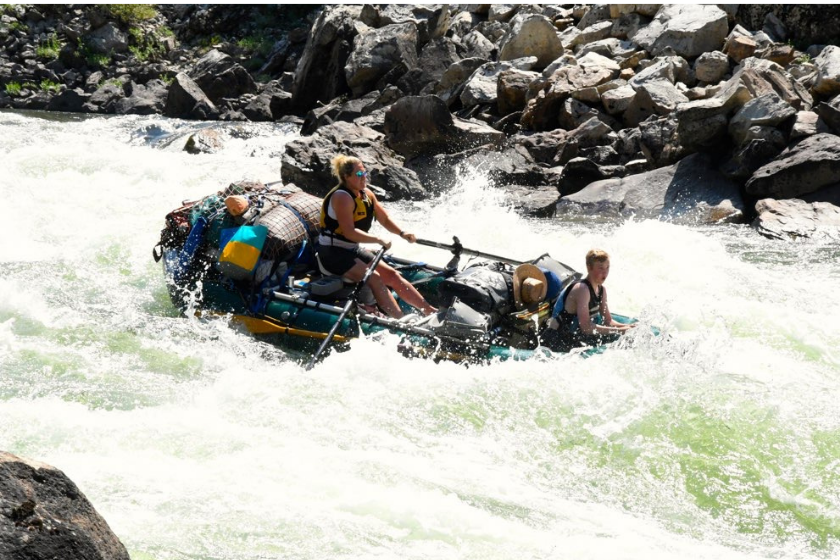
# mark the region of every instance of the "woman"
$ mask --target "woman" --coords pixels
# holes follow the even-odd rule
[[[332,172],[340,183],[326,195],[323,201],[320,221],[321,229],[319,255],[322,265],[331,272],[357,282],[362,279],[375,254],[360,247],[358,243],[376,243],[388,249],[392,243],[368,233],[374,218],[387,230],[412,243],[416,241],[416,235],[404,231],[396,225],[371,191],[366,188],[367,172],[363,164],[358,158],[340,155],[332,160]],[[437,312],[410,283],[386,263],[381,261],[369,279],[368,283],[380,308],[388,315],[395,318],[401,318],[403,314],[389,288],[393,288],[403,301],[427,315]]]

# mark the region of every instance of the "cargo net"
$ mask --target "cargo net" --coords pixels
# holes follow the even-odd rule
[[[295,257],[306,239],[311,245],[317,237],[320,231],[319,223],[322,199],[299,190],[290,191],[285,188],[277,191],[268,191],[257,204],[261,203],[260,214],[254,223],[268,227],[268,237],[263,252],[263,258],[276,261],[284,261]]]

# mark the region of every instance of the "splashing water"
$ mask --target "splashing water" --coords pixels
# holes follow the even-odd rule
[[[170,304],[160,267],[150,259],[167,211],[244,178],[277,181],[283,144],[297,133],[286,126],[253,124],[223,125],[224,150],[210,156],[181,152],[185,135],[207,125],[154,117],[86,118],[0,111],[0,192],[5,200],[6,239],[0,248],[0,449],[59,466],[78,484],[137,560],[308,558],[709,558],[835,558],[840,550],[840,422],[835,411],[840,381],[840,296],[832,288],[840,279],[837,245],[815,242],[780,243],[764,240],[746,227],[691,228],[653,221],[610,223],[528,219],[517,215],[477,170],[466,170],[454,190],[428,201],[390,204],[395,219],[417,235],[447,243],[456,234],[466,247],[525,260],[547,252],[581,270],[586,250],[600,246],[613,256],[608,286],[611,308],[662,329],[660,338],[638,328],[610,352],[587,359],[572,355],[471,367],[408,359],[397,353],[394,335],[361,339],[307,373],[282,351],[232,329],[224,319],[183,319]],[[395,254],[444,265],[448,253],[395,240]]]

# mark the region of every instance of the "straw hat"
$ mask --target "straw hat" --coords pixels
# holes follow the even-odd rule
[[[515,270],[513,277],[513,292],[514,298],[517,308],[522,308],[543,301],[547,292],[547,283],[545,274],[536,266],[532,264],[526,263],[518,266]]]

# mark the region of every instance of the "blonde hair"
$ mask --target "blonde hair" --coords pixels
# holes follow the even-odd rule
[[[586,264],[587,268],[591,268],[596,262],[603,262],[609,260],[609,254],[605,251],[598,249],[592,249],[586,253]]]
[[[332,175],[338,179],[340,184],[345,184],[345,178],[352,174],[353,170],[357,165],[362,163],[360,159],[353,156],[339,155],[331,159]]]

